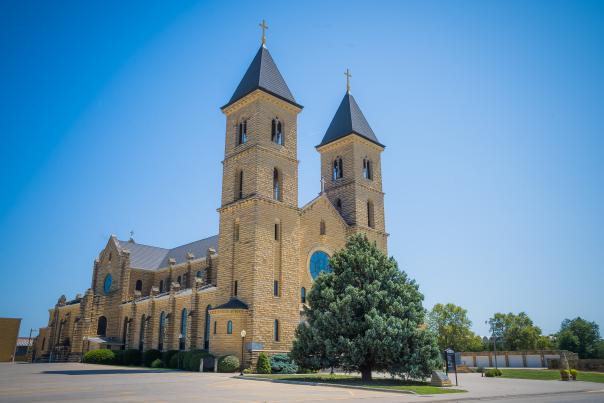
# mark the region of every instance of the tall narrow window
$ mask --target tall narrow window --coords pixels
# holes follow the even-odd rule
[[[124,318],[123,327],[123,344],[121,348],[122,350],[126,349],[128,344],[128,339],[129,321],[128,317],[126,317]]]
[[[177,282],[180,286],[181,285],[182,279],[180,275],[177,277]]]
[[[280,331],[279,326],[279,321],[280,320],[276,319],[274,321],[274,341],[278,342],[280,338],[279,331]]]
[[[97,335],[102,336],[106,336],[107,324],[107,320],[105,316],[101,316],[98,318],[97,327]]]
[[[367,224],[370,228],[374,228],[375,225],[374,220],[374,207],[373,202],[369,201],[367,203]]]
[[[324,220],[322,219],[320,222],[320,235],[325,235],[326,233],[326,225]]]
[[[233,325],[231,320],[230,319],[227,323],[227,334],[232,334],[233,330]]]
[[[279,296],[279,282],[278,280],[274,280],[274,296]]]
[[[205,318],[204,339],[204,349],[209,350],[210,329],[210,325],[211,321],[210,318],[210,314],[209,312],[211,308],[211,305],[207,305],[205,314]]]
[[[183,275],[182,282],[183,280],[182,287],[184,288],[188,288],[188,281],[189,277],[188,273],[184,273]]]
[[[233,237],[235,242],[238,242],[240,238],[240,226],[238,221],[237,220],[234,224]]]
[[[237,141],[238,145],[245,144],[247,141],[247,120],[244,120],[238,124],[238,134]]]
[[[161,294],[164,290],[164,281],[162,280],[160,280],[159,287],[159,291]]]
[[[139,351],[143,352],[145,336],[146,321],[146,317],[144,313],[141,317],[139,335]]]
[[[236,199],[242,199],[243,197],[243,187],[244,175],[243,171],[239,171],[237,180],[238,182],[237,184]]]
[[[140,291],[142,291],[142,280],[137,280],[136,283],[135,290]]]
[[[274,240],[279,241],[281,236],[281,232],[280,223],[275,223],[274,226]]]
[[[373,180],[373,178],[372,161],[367,158],[363,158],[363,176],[364,178],[369,180]]]
[[[342,202],[340,198],[337,198],[336,201],[335,205],[337,210],[341,213],[342,211]]]
[[[280,200],[282,199],[281,194],[281,180],[278,168],[274,168],[273,173],[273,198],[276,200]]]
[[[179,343],[179,348],[180,350],[184,350],[186,349],[187,327],[187,323],[188,313],[186,308],[183,308],[181,312],[181,323]]]
[[[213,332],[215,334],[217,334],[217,322],[216,320],[214,321]]]
[[[301,290],[301,303],[306,303],[306,291],[305,287],[302,287]]]
[[[280,145],[284,145],[283,125],[281,121],[277,118],[272,120],[271,131],[271,140],[275,143]]]
[[[236,281],[238,280],[234,281],[233,290],[233,295],[236,296],[238,295],[238,281]]]
[[[342,159],[341,157],[337,157],[333,162],[333,166],[332,179],[335,180],[339,179],[343,177],[343,166]]]
[[[159,324],[159,332],[158,345],[158,349],[159,351],[163,351],[165,336],[165,332],[166,328],[165,324],[166,320],[166,316],[165,312],[162,311],[160,315]]]

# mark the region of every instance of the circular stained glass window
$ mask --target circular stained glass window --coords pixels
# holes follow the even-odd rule
[[[104,281],[104,291],[106,294],[110,291],[112,283],[112,278],[111,274],[107,274]]]
[[[310,261],[310,265],[309,270],[313,280],[317,278],[321,272],[331,272],[332,270],[328,263],[329,257],[325,252],[321,251],[317,251],[312,254]]]

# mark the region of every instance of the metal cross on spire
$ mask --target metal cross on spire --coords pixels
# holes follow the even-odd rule
[[[264,46],[266,43],[266,32],[265,32],[268,28],[268,26],[265,21],[264,18],[261,23],[258,25],[261,27],[262,31],[262,45]]]
[[[345,73],[344,74],[346,77],[347,93],[350,93],[350,79],[352,76],[348,68],[347,68]]]

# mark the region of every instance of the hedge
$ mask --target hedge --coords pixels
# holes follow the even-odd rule
[[[180,352],[177,350],[169,350],[163,352],[161,357],[162,361],[163,362],[165,367],[172,368],[170,365],[173,356],[175,356]],[[173,368],[176,370],[177,366]]]
[[[240,363],[238,357],[231,355],[221,357],[218,361],[218,371],[225,373],[236,372],[240,367]]]
[[[199,371],[201,359],[205,359],[209,358],[214,359],[214,356],[205,350],[191,350],[185,354],[184,361],[183,369],[190,371]]]
[[[97,364],[110,365],[115,363],[115,353],[108,349],[99,349],[97,350],[92,350],[87,352],[84,356],[83,361],[86,363]]]
[[[159,350],[151,349],[152,350],[148,350],[143,353],[143,365],[147,367],[151,367],[152,363],[157,359],[161,359],[162,354]]]
[[[130,366],[137,366],[141,365],[142,359],[142,353],[137,349],[128,349],[124,351],[123,358],[123,365]]]

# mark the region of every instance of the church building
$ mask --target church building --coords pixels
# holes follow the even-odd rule
[[[303,308],[314,280],[322,271],[329,271],[328,258],[344,246],[348,236],[361,231],[385,251],[387,247],[380,155],[384,150],[351,93],[347,71],[347,90],[330,124],[316,149],[321,155],[321,188],[318,196],[303,206],[298,206],[297,120],[303,107],[296,101],[267,48],[263,32],[262,44],[230,99],[221,109],[226,118],[221,201],[218,234],[180,246],[168,248],[139,244],[134,239],[122,240],[112,236],[94,261],[90,289],[72,300],[61,297],[49,313],[48,326],[40,331],[38,356],[78,361],[88,350],[101,348],[177,350],[206,349],[216,356],[232,354],[242,358],[246,366],[255,363],[259,353],[274,354],[290,351],[296,328],[303,318]]]

